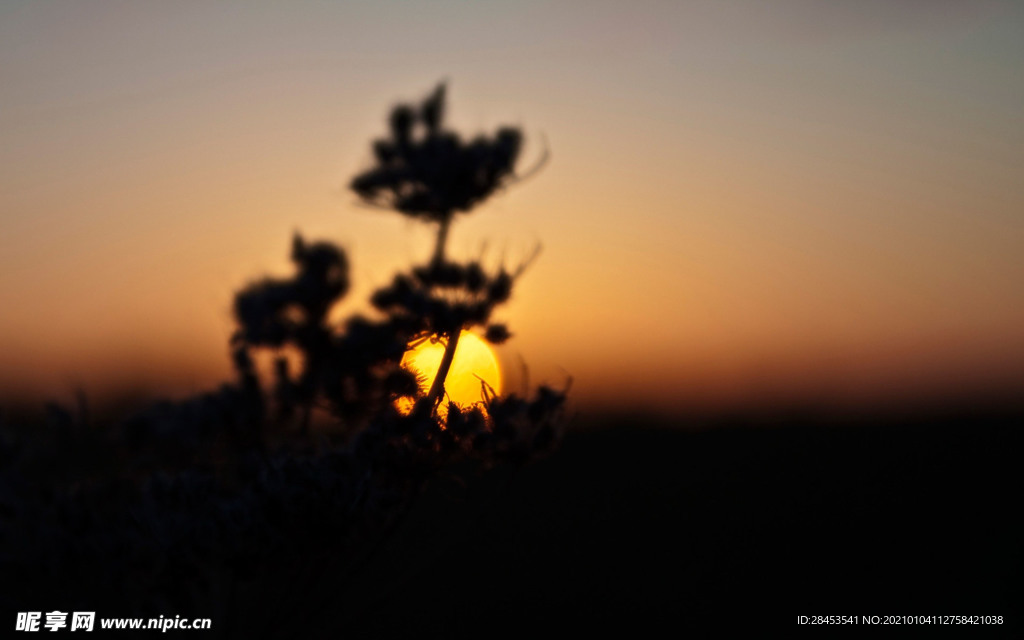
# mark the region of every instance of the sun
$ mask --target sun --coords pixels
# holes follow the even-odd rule
[[[445,397],[438,412],[443,416],[447,413],[447,404],[450,400],[461,406],[468,407],[484,400],[484,389],[489,393],[500,394],[502,383],[499,364],[495,353],[487,343],[474,333],[462,330],[448,375],[445,380]],[[445,350],[445,343],[437,338],[424,340],[407,351],[400,364],[415,373],[422,381],[421,391],[426,394],[434,380]],[[413,404],[410,398],[400,398],[396,406],[403,413],[409,413]]]

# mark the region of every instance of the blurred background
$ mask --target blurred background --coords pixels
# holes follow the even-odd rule
[[[446,2],[427,3],[192,3],[102,2],[2,3],[0,15],[0,397],[21,402],[66,397],[79,388],[96,400],[131,392],[180,396],[206,389],[231,375],[227,349],[232,293],[259,275],[290,273],[287,257],[292,231],[338,242],[350,252],[354,288],[337,313],[367,311],[366,297],[397,270],[429,256],[432,230],[392,214],[358,207],[346,183],[370,162],[370,140],[384,133],[386,109],[397,100],[417,100],[447,79],[452,124],[467,135],[512,123],[527,133],[524,168],[550,148],[551,160],[540,174],[457,222],[449,245],[453,256],[485,255],[490,264],[516,264],[542,243],[543,253],[517,285],[514,298],[500,315],[517,335],[499,353],[514,388],[524,362],[532,383],[574,380],[573,398],[582,412],[640,409],[658,413],[799,405],[846,408],[1006,399],[1024,392],[1024,74],[1024,5],[1007,1],[901,0],[821,3],[804,0],[708,2]]]

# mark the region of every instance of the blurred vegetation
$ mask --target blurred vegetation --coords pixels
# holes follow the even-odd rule
[[[565,392],[541,386],[532,397],[496,396],[482,386],[480,403],[463,407],[445,400],[444,384],[461,331],[475,328],[494,343],[511,337],[506,325],[491,321],[495,308],[507,302],[524,265],[488,271],[479,261],[455,262],[444,252],[448,230],[456,214],[467,212],[513,181],[523,136],[513,127],[466,141],[444,127],[445,87],[441,85],[423,103],[396,105],[390,114],[388,136],[373,143],[376,164],[352,180],[352,188],[362,201],[437,225],[437,241],[429,261],[398,274],[371,297],[376,313],[332,324],[328,313],[349,289],[349,257],[333,243],[294,236],[291,248],[292,276],[259,278],[237,293],[233,305],[237,328],[229,342],[236,378],[216,389],[178,402],[158,402],[122,420],[101,420],[91,414],[84,396],[75,408],[50,404],[44,425],[7,415],[0,430],[0,597],[6,610],[95,610],[101,615],[212,616],[216,635],[279,637],[297,633],[318,609],[343,607],[360,588],[353,582],[399,525],[429,481],[442,477],[463,487],[495,467],[517,468],[556,446],[565,421]],[[425,339],[442,340],[447,350],[431,387],[400,364],[409,345]],[[269,376],[255,362],[267,356],[274,362]],[[400,397],[412,402],[407,415],[395,409]]]

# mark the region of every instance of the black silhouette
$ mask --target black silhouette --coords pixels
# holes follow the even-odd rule
[[[257,280],[237,294],[233,307],[238,326],[229,343],[237,378],[216,390],[179,402],[162,402],[111,425],[81,397],[75,409],[49,405],[45,424],[0,412],[0,630],[20,611],[95,611],[104,617],[175,615],[212,618],[211,638],[393,637],[458,633],[473,636],[616,633],[642,638],[676,631],[702,637],[726,630],[821,634],[821,625],[799,624],[802,616],[904,616],[945,616],[973,636],[1020,637],[1024,569],[1020,518],[1022,417],[1019,404],[935,405],[909,416],[894,412],[760,414],[750,410],[727,419],[683,415],[660,421],[639,409],[619,416],[583,416],[587,427],[564,434],[566,393],[542,386],[529,398],[482,393],[480,404],[443,407],[446,364],[428,389],[400,363],[408,345],[427,338],[445,341],[448,364],[462,330],[474,328],[496,343],[510,338],[509,328],[491,317],[509,299],[522,265],[488,272],[479,261],[453,261],[444,246],[453,220],[525,174],[515,172],[522,136],[511,128],[466,142],[444,129],[445,88],[439,87],[421,105],[394,108],[388,138],[375,143],[376,164],[355,178],[352,187],[363,202],[435,224],[438,238],[430,256],[372,294],[376,315],[332,323],[328,311],[348,292],[349,256],[329,243],[292,239],[292,276]],[[400,397],[414,406],[407,415],[395,409]]]
[[[490,321],[494,308],[508,301],[521,268],[488,273],[479,262],[458,263],[445,257],[445,238],[455,212],[466,212],[512,179],[521,141],[519,130],[502,128],[495,137],[462,144],[456,134],[442,129],[445,91],[442,85],[420,107],[398,106],[391,115],[392,139],[374,144],[379,166],[355,178],[352,188],[367,201],[439,224],[435,253],[427,263],[400,274],[371,297],[380,318],[351,317],[339,327],[328,321],[329,310],[349,289],[347,255],[329,242],[309,242],[297,233],[292,242],[293,277],[259,279],[238,293],[233,304],[238,327],[230,342],[237,381],[187,401],[159,403],[111,429],[95,429],[84,416],[53,406],[48,431],[4,433],[0,493],[4,609],[49,611],[56,607],[115,615],[205,615],[218,621],[220,635],[275,637],[312,625],[317,613],[350,605],[360,572],[396,528],[431,478],[460,477],[465,482],[500,463],[518,466],[552,449],[563,429],[565,394],[543,386],[532,399],[482,392],[480,403],[438,411],[451,359],[463,330],[479,326],[493,343],[508,339],[508,328]],[[431,389],[422,389],[416,375],[400,366],[408,345],[427,338],[446,340],[446,354]],[[265,388],[258,363],[265,352],[273,355],[273,384]],[[414,401],[407,416],[395,407],[399,397]]]

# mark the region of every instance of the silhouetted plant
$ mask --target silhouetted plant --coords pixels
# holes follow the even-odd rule
[[[508,301],[523,267],[487,272],[479,261],[457,262],[447,258],[445,246],[451,222],[514,180],[522,135],[512,127],[465,142],[444,127],[445,91],[442,84],[420,106],[399,105],[390,113],[390,137],[374,142],[376,165],[357,176],[350,185],[362,200],[437,225],[437,240],[430,261],[397,275],[370,297],[378,318],[356,315],[339,324],[330,321],[330,310],[349,290],[349,263],[344,251],[327,242],[308,242],[297,233],[292,242],[293,277],[258,279],[235,295],[233,311],[238,327],[229,342],[237,380],[185,401],[159,403],[110,429],[91,427],[83,400],[77,415],[59,407],[50,408],[51,429],[32,433],[5,428],[0,441],[0,561],[3,567],[5,604],[73,607],[114,612],[208,612],[216,618],[238,605],[224,586],[298,579],[330,562],[340,576],[355,576],[355,568],[399,521],[429,479],[444,470],[466,474],[504,461],[519,465],[550,449],[558,439],[564,417],[565,393],[542,386],[533,398],[497,396],[483,386],[481,402],[467,408],[450,402],[440,414],[446,379],[462,330],[481,328],[486,339],[499,344],[511,336],[506,325],[490,321],[494,308]],[[409,345],[425,339],[444,340],[445,352],[433,385],[424,391],[416,374],[400,364]],[[258,362],[262,351],[273,355],[272,384],[265,384]],[[408,414],[395,408],[401,397],[412,403]],[[313,414],[319,412],[328,418],[313,429]]]

